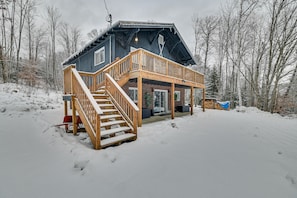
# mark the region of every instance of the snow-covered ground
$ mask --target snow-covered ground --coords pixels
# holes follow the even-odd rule
[[[78,136],[67,134],[62,129],[52,126],[62,122],[63,116],[63,106],[60,94],[53,93],[49,94],[39,90],[31,90],[27,88],[0,84],[0,198],[14,198],[18,197],[31,198],[89,197],[130,198],[166,197],[177,198],[184,197],[219,198],[297,198],[297,119],[283,117],[262,112],[254,108],[245,108],[244,112],[207,110],[204,114],[200,108],[195,108],[194,115],[145,125],[139,129],[138,140],[128,143],[98,151],[93,150],[87,135],[82,133]]]

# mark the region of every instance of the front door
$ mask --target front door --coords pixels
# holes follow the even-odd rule
[[[166,113],[168,110],[168,91],[166,90],[155,90],[154,93],[154,112],[155,114],[159,114]]]

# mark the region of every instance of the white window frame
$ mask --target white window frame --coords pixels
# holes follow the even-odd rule
[[[177,95],[175,96],[177,96],[175,101],[180,102],[181,98],[181,92],[180,91],[176,91],[173,93]]]
[[[97,66],[105,62],[105,46],[102,47],[94,52],[94,66]],[[96,57],[99,56],[98,61],[99,62],[95,62],[97,61]]]
[[[129,97],[136,103],[138,102],[138,88],[136,87],[129,87],[129,95],[130,97],[130,92],[132,89],[133,93],[133,98]],[[136,96],[135,92],[136,94],[137,92],[137,98],[134,96]]]

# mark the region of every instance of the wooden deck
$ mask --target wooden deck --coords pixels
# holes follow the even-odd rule
[[[147,124],[155,122],[167,120],[171,120],[171,113],[167,114],[161,115],[155,115],[148,118],[142,120],[143,125],[144,124]],[[190,112],[175,112],[175,117],[182,117],[191,115]]]

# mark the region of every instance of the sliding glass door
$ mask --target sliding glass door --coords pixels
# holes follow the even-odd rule
[[[166,113],[168,110],[168,91],[166,90],[155,90],[154,93],[154,113],[156,114],[161,113],[159,114],[163,113]]]

